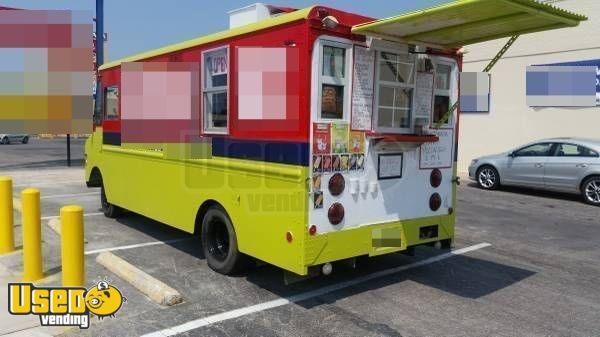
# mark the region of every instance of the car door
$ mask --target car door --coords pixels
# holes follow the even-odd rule
[[[543,188],[544,184],[545,166],[551,155],[554,145],[554,143],[544,142],[528,145],[511,153],[508,158],[506,166],[503,171],[502,182],[507,184]]]
[[[545,186],[550,189],[579,192],[579,182],[585,177],[592,162],[598,155],[596,152],[584,146],[570,143],[560,143],[555,146],[554,156],[550,158],[546,164],[545,179]]]

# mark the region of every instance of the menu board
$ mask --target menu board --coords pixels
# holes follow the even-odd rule
[[[431,143],[425,143],[421,145],[420,152],[420,169],[444,168],[448,168],[452,167],[452,149],[454,145],[453,129],[430,129],[429,132],[439,137],[439,141]]]
[[[416,81],[416,91],[415,114],[416,117],[423,117],[429,119],[432,114],[433,108],[433,100],[434,74],[427,72],[417,72]]]
[[[352,122],[351,124],[352,130],[371,130],[372,117],[373,113],[374,87],[374,81],[375,55],[373,51],[361,46],[354,46],[354,66],[353,77],[352,100]]]
[[[378,180],[400,178],[402,177],[403,155],[402,153],[394,153],[392,154],[379,154],[378,161]]]

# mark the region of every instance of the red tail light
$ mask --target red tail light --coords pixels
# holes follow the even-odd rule
[[[345,211],[343,206],[339,203],[333,203],[335,204],[331,205],[328,211],[328,217],[331,224],[336,225],[342,222],[344,215]]]
[[[339,173],[336,173],[330,178],[328,187],[331,195],[334,196],[338,196],[344,191],[345,187],[345,180],[343,176]]]
[[[311,225],[309,228],[309,233],[312,237],[313,236],[316,234],[317,230],[317,229],[316,225]]]
[[[287,232],[286,233],[286,240],[289,244],[290,243],[293,241],[293,234],[289,231]]]
[[[436,211],[441,207],[442,201],[441,197],[437,192],[430,196],[429,203],[430,208],[432,211]]]
[[[430,183],[432,187],[436,188],[440,186],[442,181],[442,174],[440,170],[436,168],[431,172],[430,179]]]

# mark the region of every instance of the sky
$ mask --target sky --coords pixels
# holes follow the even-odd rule
[[[254,0],[221,0],[217,1],[183,0],[160,1],[156,0],[104,0],[105,30],[109,35],[108,50],[105,62],[192,38],[228,29],[228,11],[248,5],[258,1]],[[317,4],[323,5],[378,18],[385,17],[450,1],[451,0],[399,0],[395,1],[383,0],[344,0],[321,0],[317,1],[303,0],[278,0],[272,3],[268,1],[261,1],[264,3],[298,8],[302,8]],[[62,9],[95,11],[95,0],[0,0],[0,6],[28,9]]]

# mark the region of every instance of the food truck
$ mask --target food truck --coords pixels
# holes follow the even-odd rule
[[[225,275],[240,271],[251,257],[269,263],[295,275],[306,276],[317,270],[330,273],[334,262],[411,250],[418,245],[452,246],[455,230],[457,170],[456,163],[459,129],[459,83],[464,45],[512,36],[492,62],[496,62],[520,34],[577,26],[586,17],[531,0],[462,0],[381,20],[322,6],[296,9],[256,4],[230,12],[230,29],[104,64],[99,70],[102,119],[85,145],[85,169],[88,186],[101,187],[101,207],[106,216],[115,217],[128,210],[190,233],[198,233],[209,267]]]

